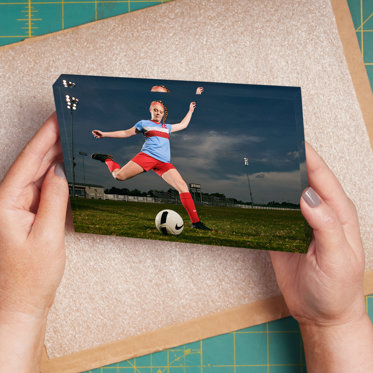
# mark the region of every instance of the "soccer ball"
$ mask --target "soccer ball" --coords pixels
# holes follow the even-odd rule
[[[155,219],[155,225],[158,230],[162,233],[166,235],[168,234],[173,235],[179,235],[183,232],[184,224],[182,217],[176,212],[172,210],[167,209],[159,212]]]

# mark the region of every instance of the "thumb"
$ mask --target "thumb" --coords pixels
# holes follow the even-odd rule
[[[68,191],[68,186],[62,162],[58,164],[50,168],[47,173],[42,184],[39,205],[31,233],[38,240],[44,241],[43,240],[59,242],[59,240],[63,240],[64,236],[65,223],[67,206],[69,192]]]
[[[303,192],[300,204],[302,213],[305,218],[313,230],[317,259],[332,259],[341,254],[341,250],[346,246],[346,240],[343,228],[336,214],[330,206],[310,187]]]

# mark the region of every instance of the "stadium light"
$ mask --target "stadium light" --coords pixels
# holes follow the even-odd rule
[[[75,83],[70,81],[62,80],[62,83],[65,88],[71,88],[75,87],[76,84]]]
[[[74,97],[72,97],[69,95],[65,95],[66,105],[67,105],[67,109],[72,110],[76,110],[77,108],[78,102],[79,104],[79,99]]]
[[[247,177],[249,189],[250,196],[251,202],[251,208],[253,208],[253,200],[250,181],[248,170],[248,168],[249,164],[248,159],[247,157],[242,158],[244,159],[244,163],[246,170]]]

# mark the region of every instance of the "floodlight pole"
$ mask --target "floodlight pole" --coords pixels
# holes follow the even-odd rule
[[[84,157],[88,155],[86,152],[80,152],[79,150],[79,155],[83,156],[82,157],[83,167],[83,182],[85,185],[85,170]]]
[[[72,162],[72,171],[73,177],[72,192],[72,196],[75,197],[75,174],[74,153],[74,141],[73,120],[73,110],[76,110],[79,100],[76,98],[66,94],[65,97],[67,108],[70,112],[71,124],[71,140]],[[77,85],[74,82],[68,81],[64,79],[62,81],[62,85],[66,88],[73,88]]]
[[[72,192],[72,196],[75,197],[75,166],[74,147],[74,140],[73,121],[73,112],[72,108],[70,108],[71,120],[71,140],[72,158],[72,171],[73,179]]]
[[[252,194],[250,181],[249,177],[248,168],[249,164],[248,159],[247,157],[244,157],[244,162],[246,170],[247,177],[249,189],[250,196],[251,202],[251,208],[253,208],[253,199]]]
[[[73,118],[73,111],[75,111],[77,107],[79,101],[78,99],[74,97],[70,97],[70,95],[65,95],[66,105],[67,103],[67,108],[70,112],[71,124],[71,142],[72,162],[72,174],[73,178],[72,191],[72,196],[75,197],[75,171],[74,142]]]

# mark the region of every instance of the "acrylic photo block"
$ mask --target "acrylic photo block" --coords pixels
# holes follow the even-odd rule
[[[308,185],[305,156],[301,92],[299,87],[272,86],[90,76],[72,75],[61,75],[53,86],[66,172],[68,178],[75,231],[79,232],[213,245],[306,253],[311,237],[311,231],[300,211],[299,203],[302,191]]]

